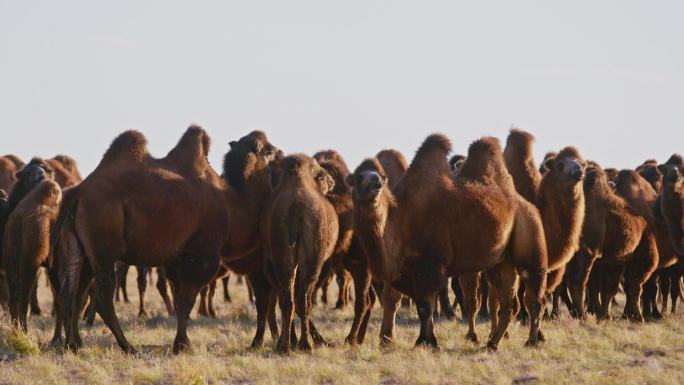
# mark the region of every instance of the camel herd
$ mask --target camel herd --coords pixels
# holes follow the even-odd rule
[[[594,161],[584,160],[576,148],[567,147],[546,155],[539,168],[532,157],[533,135],[512,128],[503,149],[497,138],[484,137],[471,143],[467,154],[450,156],[451,144],[446,136],[436,133],[424,139],[410,164],[397,150],[382,150],[350,172],[341,155],[333,150],[286,156],[258,130],[230,143],[220,175],[207,162],[211,139],[202,128],[192,125],[164,158],[150,157],[145,137],[135,129],[124,132],[114,140],[93,172],[82,180],[74,160],[62,154],[51,159],[33,158],[27,165],[11,154],[0,158],[1,305],[10,312],[13,325],[26,331],[28,311],[39,312],[35,293],[39,268],[46,268],[54,299],[54,345],[77,351],[83,344],[78,327],[83,314],[90,323],[98,313],[123,351],[134,352],[119,323],[114,306],[130,265],[137,267],[141,316],[146,315],[143,296],[150,267],[156,267],[158,288],[170,315],[178,321],[173,353],[190,348],[187,327],[196,298],[200,297],[200,314],[214,316],[213,296],[218,280],[223,279],[225,297],[229,272],[245,277],[258,314],[252,347],[262,346],[267,324],[279,352],[327,344],[311,315],[320,289],[327,303],[327,288],[334,276],[340,288],[336,307],[344,307],[353,297],[354,315],[345,343],[362,345],[375,301],[382,305],[381,344],[393,343],[395,316],[405,297],[415,305],[421,324],[416,344],[439,348],[433,325],[438,308],[449,318],[458,306],[469,326],[466,339],[479,342],[474,326],[479,312],[492,320],[486,348],[495,350],[516,317],[529,326],[528,347],[546,340],[541,321],[558,317],[562,301],[572,316],[583,320],[590,312],[600,320],[609,320],[615,296],[623,288],[626,298],[623,316],[637,322],[661,318],[669,299],[674,313],[684,272],[679,258],[684,256],[684,160],[675,153],[664,164],[650,159],[632,170],[604,169]],[[457,301],[449,304],[449,279]],[[281,321],[278,327],[275,307],[279,306]],[[295,328],[295,313],[300,322],[299,332]]]

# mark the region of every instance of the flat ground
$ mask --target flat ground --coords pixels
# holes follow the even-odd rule
[[[6,384],[229,384],[580,384],[684,384],[684,320],[682,316],[672,316],[658,323],[634,324],[620,320],[598,324],[592,319],[581,323],[571,319],[565,314],[557,321],[543,323],[549,340],[540,348],[531,349],[522,347],[527,335],[526,327],[516,324],[510,328],[510,339],[503,341],[498,352],[486,352],[464,339],[466,326],[457,321],[439,320],[436,327],[442,350],[438,353],[412,347],[417,334],[417,317],[413,309],[402,309],[398,317],[398,342],[391,350],[379,349],[378,331],[381,312],[376,305],[366,342],[362,347],[340,346],[316,349],[310,354],[296,353],[282,357],[273,353],[274,345],[267,333],[265,346],[259,351],[247,350],[255,328],[255,309],[247,300],[246,288],[231,279],[232,303],[225,303],[220,292],[215,295],[219,319],[200,319],[194,315],[189,331],[194,351],[175,357],[170,351],[175,331],[175,320],[167,316],[160,297],[153,285],[148,288],[147,303],[149,319],[138,319],[135,273],[132,269],[127,283],[131,303],[116,305],[126,335],[140,352],[136,357],[121,353],[109,331],[99,318],[92,328],[82,327],[85,347],[78,355],[57,352],[46,347],[51,337],[53,320],[50,316],[31,317],[28,340],[12,334],[7,313],[0,314],[0,384]],[[332,310],[319,304],[315,309],[314,316],[323,335],[334,342],[341,342],[348,331],[353,309]],[[45,313],[49,312],[52,297],[41,279],[39,296]],[[488,332],[488,323],[479,323],[478,332],[483,340]],[[334,284],[331,294],[337,291]]]

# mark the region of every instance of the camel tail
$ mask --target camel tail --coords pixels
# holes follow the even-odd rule
[[[79,192],[79,185],[75,186],[64,190],[58,216],[52,227],[50,235],[50,248],[53,252],[56,244],[59,239],[59,235],[64,227],[68,222],[69,220],[73,219],[77,208],[80,195]],[[49,253],[52,255],[55,253]]]

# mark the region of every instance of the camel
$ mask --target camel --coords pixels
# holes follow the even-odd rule
[[[658,258],[654,235],[649,229],[647,220],[638,214],[622,197],[615,193],[605,172],[597,165],[593,163],[588,170],[583,186],[585,195],[586,215],[581,238],[581,246],[567,267],[566,280],[572,300],[571,316],[581,319],[586,318],[585,293],[590,276],[597,273],[601,276],[590,291],[589,299],[590,307],[596,312],[598,319],[609,319],[611,306],[624,272],[624,282],[627,299],[624,314],[632,320],[641,320],[642,314],[638,305],[643,285],[653,271]]]
[[[54,180],[54,171],[41,159],[34,158],[16,174],[17,180],[9,199],[8,206],[3,216],[4,232],[2,247],[2,263],[7,279],[9,290],[9,306],[12,322],[26,332],[28,308],[32,292],[35,288],[39,268],[46,265],[50,254],[50,230],[56,219],[62,195],[60,187]],[[51,279],[55,278],[53,273]]]
[[[334,207],[338,216],[339,232],[335,249],[331,258],[326,261],[316,286],[322,289],[322,302],[327,304],[327,285],[331,280],[334,272],[339,289],[338,297],[335,308],[340,309],[347,305],[351,292],[351,274],[343,267],[343,259],[348,252],[352,242],[353,232],[351,189],[344,181],[349,174],[348,168],[342,156],[334,150],[318,151],[313,157],[319,164],[332,178],[335,186],[327,193],[326,197]]]
[[[662,176],[662,187],[652,208],[654,225],[657,237],[660,258],[658,266],[659,271],[644,286],[643,303],[645,316],[650,319],[659,319],[663,316],[657,308],[657,276],[665,274],[667,269],[674,265],[684,253],[684,189],[682,185],[682,175],[684,171],[684,161],[680,154],[674,154],[662,165],[657,166]],[[649,194],[649,203],[653,202]],[[671,279],[677,279],[676,273]],[[678,280],[674,283],[678,286]]]
[[[278,294],[282,320],[281,334],[277,343],[277,351],[288,352],[291,348],[291,332],[293,328],[293,309],[301,319],[301,333],[298,344],[299,350],[312,350],[309,339],[310,329],[310,315],[315,284],[323,264],[332,254],[336,245],[339,230],[337,213],[325,196],[334,185],[332,177],[313,159],[301,154],[295,154],[284,158],[280,165],[281,170],[279,182],[265,208],[262,231],[264,242],[264,255],[270,267],[270,272]]]
[[[254,249],[255,245],[240,243],[248,239],[257,240],[257,230],[247,228],[248,222],[238,224],[240,219],[253,203],[248,199],[238,202],[239,193],[230,188],[208,164],[210,138],[200,126],[191,126],[165,158],[155,159],[148,154],[145,136],[134,130],[126,131],[114,140],[96,169],[64,198],[56,233],[61,244],[55,248],[59,255],[60,291],[63,304],[67,348],[77,350],[82,343],[78,331],[76,303],[86,290],[91,275],[96,279],[97,311],[112,332],[123,352],[135,352],[120,327],[113,304],[114,284],[114,263],[119,260],[129,265],[164,266],[173,289],[178,331],[172,347],[175,354],[191,347],[186,331],[189,315],[199,290],[215,276],[221,257],[243,255]],[[276,152],[263,133],[255,131],[236,142],[231,142],[231,150],[226,156],[235,162],[227,178],[239,184],[242,190],[256,195],[260,184],[270,183],[267,169]]]
[[[494,138],[483,138],[472,143],[465,161],[456,178],[452,177],[447,160],[451,147],[449,140],[439,133],[428,137],[418,150],[406,173],[392,191],[388,186],[388,176],[376,157],[362,162],[347,180],[353,186],[354,214],[354,229],[364,250],[374,276],[384,281],[382,306],[384,311],[380,340],[384,345],[393,341],[395,315],[403,292],[416,302],[421,325],[416,345],[426,345],[438,349],[432,317],[437,294],[446,283],[446,278],[457,274],[487,270],[491,293],[495,293],[499,310],[487,347],[495,351],[516,311],[517,269],[525,281],[528,291],[525,301],[532,316],[528,345],[536,345],[543,336],[540,332],[541,313],[546,275],[546,249],[541,221],[535,208],[516,193],[512,180],[506,171],[499,142]]]
[[[543,177],[536,166],[532,154],[533,136],[523,130],[512,129],[508,137],[504,157],[507,168],[516,185],[516,190],[526,199],[537,207],[541,216],[546,240],[549,272],[546,287],[547,291],[554,294],[552,316],[558,316],[560,292],[554,292],[561,285],[566,265],[579,247],[579,241],[585,213],[584,195],[581,182],[584,176],[585,163],[577,150],[572,147],[566,147],[552,157],[552,153],[548,153],[543,164],[545,171]]]
[[[139,308],[138,317],[148,317],[145,307],[145,294],[148,281],[148,275],[152,279],[152,269],[145,266],[135,266],[137,273],[137,283],[139,298]],[[122,299],[124,303],[129,303],[128,295],[126,287],[127,280],[127,276],[130,266],[118,261],[115,268],[116,279],[115,288],[115,301],[117,302]],[[163,267],[157,267],[157,284],[156,286],[170,317],[176,314],[175,313],[165,280],[165,272]],[[94,314],[94,306],[93,308],[93,316]]]

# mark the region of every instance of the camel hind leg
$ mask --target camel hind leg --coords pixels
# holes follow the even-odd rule
[[[369,293],[372,277],[369,270],[364,266],[352,266],[351,273],[355,291],[354,310],[354,315],[351,328],[345,340],[346,343],[351,345],[360,344],[363,342],[363,337],[360,337],[362,324],[365,315],[368,310],[369,302]]]
[[[269,283],[262,269],[258,268],[248,274],[248,278],[254,290],[255,296],[255,302],[257,314],[256,332],[250,347],[254,349],[262,346],[267,322],[272,311],[275,312],[275,309],[272,309],[272,303],[273,289]],[[274,339],[277,338],[277,325],[276,328]]]
[[[487,271],[490,287],[490,291],[495,291],[495,297],[499,307],[497,316],[496,329],[492,331],[489,340],[487,344],[487,348],[494,351],[498,349],[499,342],[504,336],[511,321],[519,309],[517,295],[518,279],[518,275],[511,263],[504,262]],[[492,319],[495,317],[491,313]]]
[[[468,331],[466,335],[466,339],[475,343],[476,345],[479,341],[475,327],[476,319],[476,315],[479,305],[479,286],[481,273],[477,272],[478,273],[470,273],[462,274],[451,279],[458,280],[459,285],[462,290],[463,299],[462,312],[464,320],[468,322]]]
[[[189,320],[191,311],[194,305],[197,295],[201,288],[205,286],[213,280],[218,271],[220,263],[220,257],[217,255],[200,258],[194,258],[190,257],[184,258],[179,261],[168,266],[166,270],[174,288],[174,296],[177,324],[177,331],[173,346],[173,353],[176,354],[191,348],[190,341],[187,334],[187,327]]]
[[[147,284],[147,274],[150,268],[141,266],[136,267],[138,275],[137,278],[137,282],[139,297],[139,310],[138,317],[146,318],[148,317],[147,313],[145,309],[145,295]]]
[[[159,293],[163,300],[169,316],[175,316],[175,310],[173,304],[169,295],[166,274],[166,269],[163,267],[156,267],[157,275],[157,279],[156,286]]]

